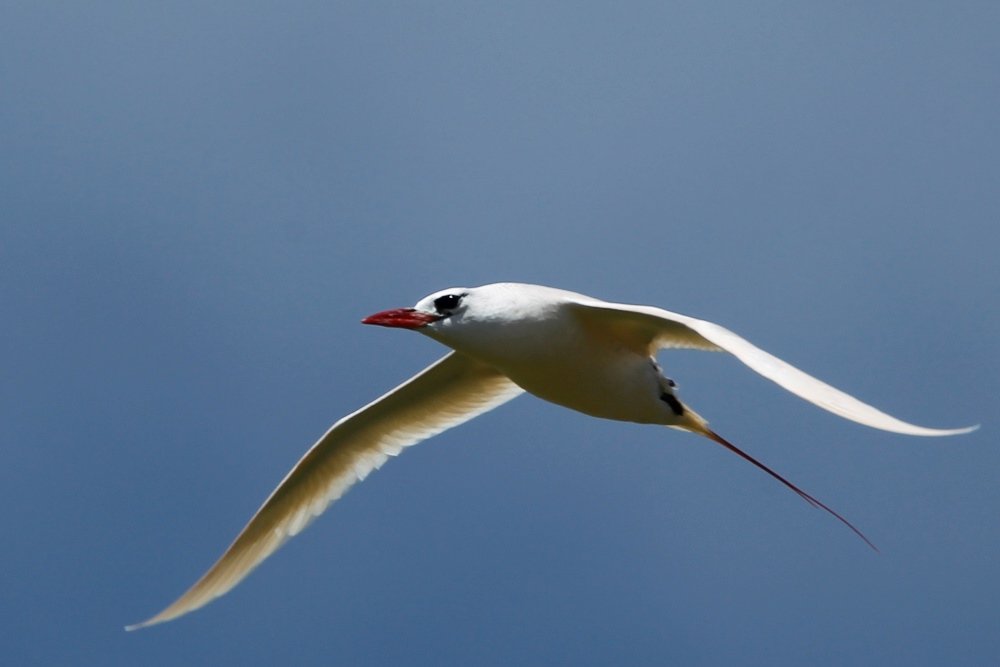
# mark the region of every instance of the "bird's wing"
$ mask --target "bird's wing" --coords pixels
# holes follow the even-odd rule
[[[299,461],[272,493],[217,562],[179,599],[150,619],[127,628],[131,630],[170,620],[199,608],[230,590],[286,541],[302,530],[355,482],[361,480],[401,450],[494,408],[521,394],[523,390],[493,368],[453,351],[411,379],[363,408],[337,422]]]
[[[812,403],[841,417],[878,429],[911,435],[938,436],[964,433],[975,430],[976,426],[956,429],[933,429],[907,423],[885,413],[815,378],[761,349],[720,325],[653,307],[612,303],[585,298],[572,301],[573,310],[586,325],[603,329],[606,335],[613,335],[640,349],[644,346],[648,352],[667,347],[677,347],[727,351],[752,369],[787,390]]]

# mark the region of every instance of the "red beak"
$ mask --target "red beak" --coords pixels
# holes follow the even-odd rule
[[[411,329],[416,329],[441,319],[442,316],[418,311],[412,308],[400,308],[378,312],[363,319],[361,323],[381,326]]]

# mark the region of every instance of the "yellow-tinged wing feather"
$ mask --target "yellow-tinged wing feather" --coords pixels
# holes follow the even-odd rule
[[[272,493],[217,562],[180,598],[152,618],[126,628],[133,630],[173,619],[199,608],[230,590],[290,538],[302,530],[350,487],[404,448],[464,422],[512,399],[524,391],[493,368],[453,351],[411,379],[370,404],[337,422],[299,461]]]

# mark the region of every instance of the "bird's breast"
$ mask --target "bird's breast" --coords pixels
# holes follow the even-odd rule
[[[491,354],[490,362],[526,391],[540,398],[592,416],[631,422],[664,424],[672,420],[672,413],[660,398],[660,373],[650,358],[625,348],[606,344],[585,336],[541,337],[532,341],[509,341]]]

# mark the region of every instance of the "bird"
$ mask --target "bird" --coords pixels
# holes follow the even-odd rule
[[[411,307],[380,311],[361,320],[364,324],[417,331],[452,349],[444,357],[371,403],[337,421],[297,462],[212,567],[175,601],[153,617],[125,628],[134,630],[176,619],[227,593],[290,538],[299,533],[354,484],[407,447],[470,420],[525,393],[597,418],[666,426],[704,436],[755,465],[813,505],[830,513],[874,549],[875,545],[845,518],[712,430],[707,421],[680,399],[677,384],[664,375],[655,354],[664,347],[728,352],[751,369],[794,394],[838,416],[876,429],[917,436],[944,436],[971,432],[979,426],[945,429],[923,427],[899,420],[801,371],[718,324],[650,306],[616,303],[557,288],[520,283],[497,283],[471,288],[451,288],[428,295]]]

